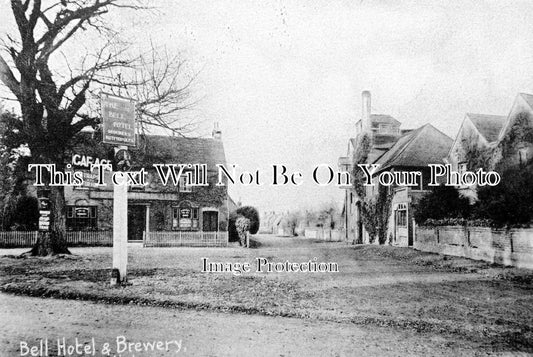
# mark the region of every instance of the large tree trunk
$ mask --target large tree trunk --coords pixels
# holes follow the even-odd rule
[[[46,256],[60,254],[71,254],[67,247],[66,238],[66,225],[64,185],[54,186],[50,185],[50,176],[46,170],[44,170],[43,180],[45,187],[49,192],[50,220],[50,230],[47,232],[39,232],[38,238],[30,253],[34,256]],[[64,157],[62,148],[55,142],[49,141],[47,146],[38,146],[30,147],[35,162],[40,162],[55,163],[57,171],[63,172],[64,166]]]
[[[38,238],[31,251],[31,255],[36,256],[45,256],[59,254],[71,254],[67,247],[66,238],[65,202],[64,191],[64,186],[49,186],[50,190],[50,208],[51,212],[50,223],[50,232],[39,232]]]

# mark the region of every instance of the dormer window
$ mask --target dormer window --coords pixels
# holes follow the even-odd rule
[[[379,124],[378,129],[378,133],[383,134],[398,134],[399,132],[399,128],[391,124]]]

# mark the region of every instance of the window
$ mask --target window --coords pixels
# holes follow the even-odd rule
[[[188,185],[187,178],[187,176],[185,175],[181,175],[179,181],[179,192],[182,192],[187,193],[192,192],[192,186]]]
[[[199,209],[196,207],[191,207],[187,205],[182,206],[173,208],[172,228],[176,229],[180,228],[185,229],[191,228],[196,229],[199,227]]]
[[[464,163],[459,163],[458,166],[458,170],[460,175],[461,175],[465,172],[467,171],[467,163],[463,162]]]
[[[407,204],[403,203],[399,203],[397,208],[396,215],[396,225],[399,227],[407,227]]]
[[[378,133],[383,134],[398,134],[399,132],[399,128],[391,124],[379,124],[378,129]]]
[[[67,230],[79,231],[86,230],[95,230],[98,228],[97,223],[97,206],[67,206],[67,213],[66,224]]]

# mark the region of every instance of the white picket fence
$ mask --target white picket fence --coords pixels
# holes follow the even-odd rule
[[[66,236],[67,245],[72,246],[112,246],[113,240],[112,231],[67,231]],[[0,231],[0,248],[31,247],[37,241],[38,231]]]
[[[149,247],[175,247],[179,246],[202,247],[207,247],[228,246],[228,232],[212,232],[160,231],[154,231],[144,235],[144,246]],[[113,246],[113,231],[68,231],[66,235],[67,246]],[[0,231],[0,248],[32,247],[37,239],[38,231]]]
[[[144,243],[144,247],[176,247],[181,246],[200,247],[209,247],[228,246],[228,232],[204,232],[200,231],[196,232],[180,231],[150,231],[147,236]]]

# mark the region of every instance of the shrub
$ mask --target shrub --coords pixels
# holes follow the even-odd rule
[[[258,232],[260,223],[259,213],[258,213],[257,209],[251,206],[242,206],[244,207],[239,207],[236,211],[236,213],[241,215],[249,219],[250,221],[250,228],[249,230],[251,234],[255,234]]]
[[[416,223],[421,225],[425,223],[428,219],[439,220],[447,218],[468,218],[470,211],[469,199],[461,197],[456,189],[452,186],[439,185],[435,187],[429,194],[420,199],[420,201],[415,205],[414,216]]]
[[[474,208],[474,217],[481,219],[488,219],[494,222],[498,226],[507,226],[526,225],[532,222],[533,218],[533,163],[530,162],[527,166],[521,168],[516,167],[505,170],[501,175],[501,182],[496,186],[486,186],[478,188],[478,201]]]
[[[20,196],[17,200],[14,212],[10,224],[12,228],[16,228],[18,230],[36,230],[38,227],[39,213],[38,206],[38,202],[35,197],[27,196]]]
[[[235,242],[239,241],[239,238],[238,233],[236,227],[236,220],[241,217],[243,216],[238,214],[237,215],[236,211],[230,213],[229,217],[228,228],[228,240],[231,242]]]
[[[251,206],[244,206],[239,208],[235,211],[230,213],[228,227],[229,241],[234,242],[239,241],[239,236],[236,227],[236,222],[237,218],[241,217],[245,217],[250,221],[249,226],[249,231],[251,234],[255,234],[259,231],[260,220],[258,210]]]

